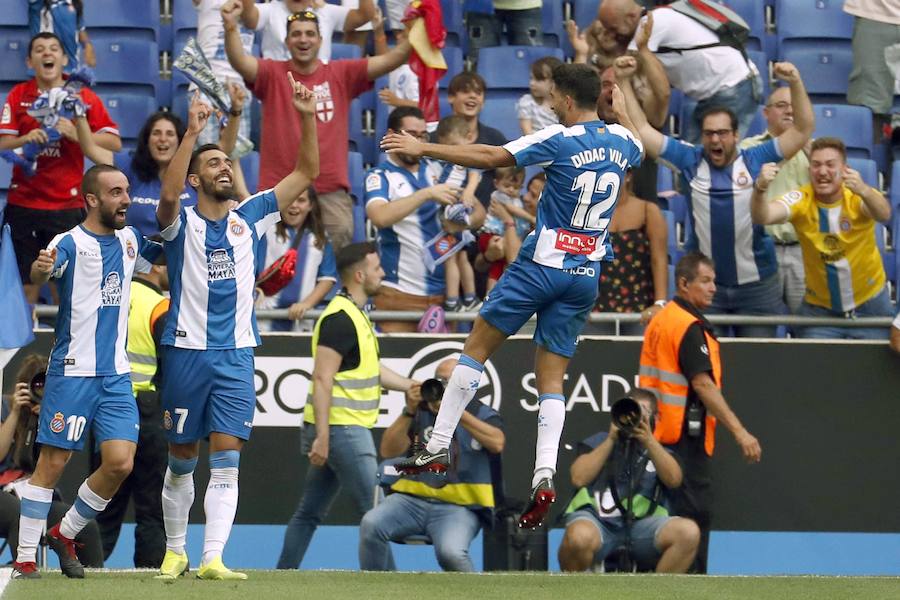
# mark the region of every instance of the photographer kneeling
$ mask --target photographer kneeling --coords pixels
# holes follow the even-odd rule
[[[452,463],[445,477],[426,473],[400,476],[391,486],[393,492],[363,517],[360,526],[359,562],[362,570],[389,570],[393,564],[389,541],[400,542],[409,536],[427,535],[434,546],[438,562],[444,571],[473,571],[473,566],[469,554],[469,546],[483,524],[491,518],[496,496],[492,479],[493,464],[502,452],[505,441],[500,414],[478,400],[472,400],[468,405],[453,436],[451,444]],[[422,402],[408,401],[402,413],[384,433],[381,441],[380,452],[383,458],[405,457],[412,443],[424,445],[428,441],[439,409],[444,386],[457,361],[448,358],[439,364],[435,373],[437,378],[422,382]]]
[[[572,483],[579,491],[569,506],[564,537],[559,552],[559,561],[563,571],[583,571],[612,555],[617,557],[619,570],[629,570],[633,563],[641,569],[654,569],[661,573],[685,573],[692,563],[699,543],[700,532],[696,523],[690,519],[668,516],[665,491],[677,488],[682,484],[682,470],[676,459],[652,436],[656,412],[656,397],[647,390],[638,388],[613,405],[610,431],[598,433],[579,443],[580,455],[571,466]]]
[[[0,507],[0,538],[5,538],[15,561],[18,546],[20,501],[15,488],[29,479],[37,462],[40,447],[36,442],[38,422],[48,361],[46,357],[38,354],[31,354],[24,359],[17,374],[12,395],[4,399],[0,435]],[[103,553],[97,524],[92,519],[76,538],[78,558],[82,565],[89,567],[103,567]],[[55,491],[46,526],[51,528],[58,523],[71,506],[61,501]]]

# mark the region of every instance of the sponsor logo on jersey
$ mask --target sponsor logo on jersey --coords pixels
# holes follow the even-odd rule
[[[59,412],[56,412],[50,422],[49,426],[50,430],[54,433],[60,433],[64,430],[65,426],[65,419],[63,413]]]
[[[235,270],[235,263],[226,249],[216,249],[209,254],[208,261],[208,281],[216,281],[230,279],[234,279],[236,275]]]
[[[378,190],[381,186],[381,178],[377,172],[373,172],[368,175],[365,182],[365,188],[367,192],[372,192]]]
[[[555,248],[572,254],[585,255],[590,255],[596,250],[597,244],[597,239],[589,235],[573,232],[563,229],[556,230],[556,239]]]
[[[173,421],[170,412],[166,409],[163,414],[163,427],[167,430],[171,430],[173,426]]]
[[[120,275],[117,271],[112,271],[107,276],[104,282],[103,288],[101,290],[101,306],[120,306],[122,298],[122,288]]]

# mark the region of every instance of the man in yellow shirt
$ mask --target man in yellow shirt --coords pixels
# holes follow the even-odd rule
[[[846,146],[837,138],[819,138],[812,143],[810,151],[810,183],[771,202],[767,200],[767,189],[778,173],[780,167],[772,163],[764,165],[755,184],[751,204],[751,215],[754,223],[766,225],[791,221],[797,233],[804,258],[806,293],[798,314],[805,316],[823,316],[852,318],[856,316],[892,316],[893,312],[880,253],[875,242],[875,221],[888,222],[891,216],[891,207],[882,194],[864,183],[859,173],[846,165]],[[886,339],[887,331],[882,328],[816,327],[801,328],[800,338]]]

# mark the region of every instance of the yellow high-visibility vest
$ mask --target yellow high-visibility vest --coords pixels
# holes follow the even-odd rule
[[[128,336],[126,348],[131,367],[132,388],[135,395],[142,391],[156,391],[152,380],[157,371],[157,352],[153,337],[153,328],[158,318],[168,310],[170,301],[154,289],[140,280],[135,278],[131,288],[128,324]]]
[[[312,345],[312,354],[315,361],[321,324],[327,316],[343,311],[350,317],[356,331],[359,349],[360,361],[356,368],[336,372],[331,392],[331,405],[329,415],[329,425],[358,425],[369,428],[373,427],[377,420],[381,395],[379,353],[378,342],[368,316],[349,298],[342,294],[338,294],[331,301],[316,323],[313,334]],[[316,423],[312,401],[315,382],[311,382],[306,404],[304,408],[304,420],[308,423]]]

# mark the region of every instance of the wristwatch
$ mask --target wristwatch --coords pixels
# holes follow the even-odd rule
[[[415,413],[409,412],[406,407],[404,407],[401,414],[406,417],[413,418],[415,417]]]
[[[667,300],[656,300],[653,305],[656,306],[663,307],[667,304]]]
[[[240,110],[236,110],[232,109],[230,110],[229,111],[229,115],[235,117],[240,117],[242,114],[242,109]]]

